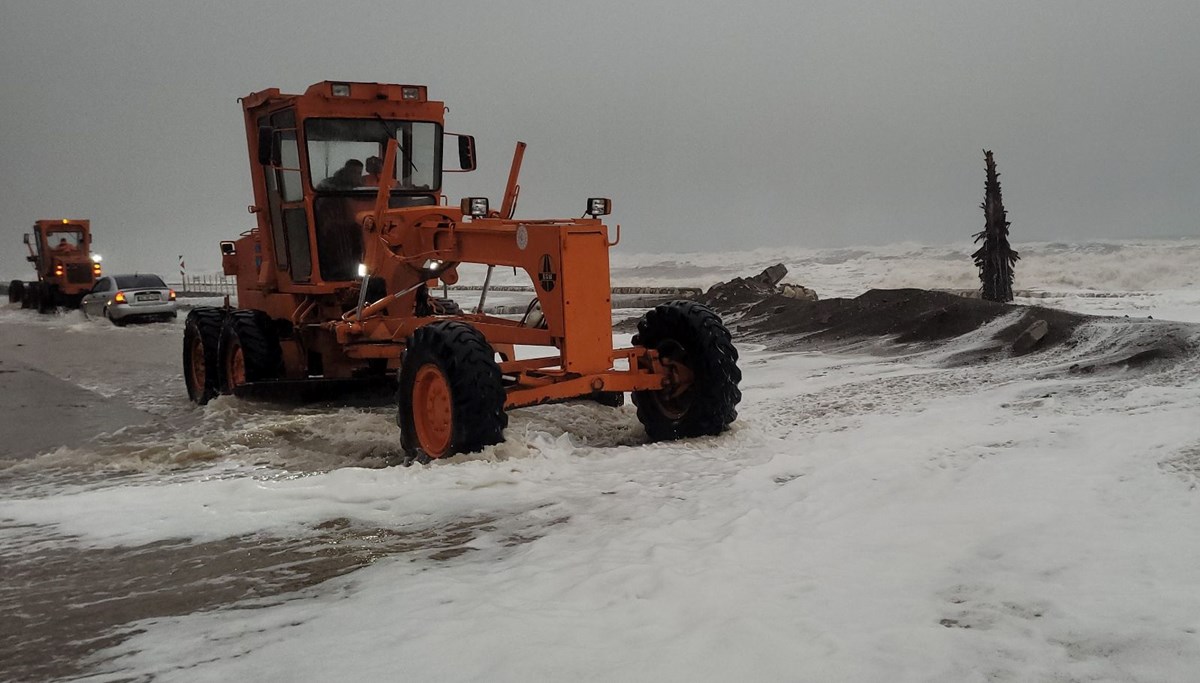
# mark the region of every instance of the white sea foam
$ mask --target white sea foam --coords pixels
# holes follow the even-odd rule
[[[1005,320],[934,350],[899,356],[783,354],[742,346],[743,401],[735,428],[720,437],[647,444],[632,406],[556,405],[513,411],[504,444],[421,468],[379,468],[397,445],[391,408],[276,407],[225,397],[200,410],[173,403],[146,375],[177,363],[179,327],[118,329],[4,309],[0,323],[56,327],[80,342],[117,343],[150,356],[145,369],[124,376],[66,368],[121,397],[149,385],[165,422],[116,434],[95,447],[56,450],[24,466],[87,470],[111,464],[134,475],[103,481],[51,482],[0,501],[0,518],[53,531],[40,545],[110,548],[174,539],[215,540],[259,534],[304,542],[318,525],[336,519],[401,533],[451,528],[465,520],[488,520],[449,558],[413,550],[254,609],[225,609],[135,622],[132,638],[96,658],[100,680],[153,675],[165,680],[293,679],[530,680],[1188,680],[1200,665],[1195,568],[1200,562],[1195,485],[1200,479],[1200,361],[1133,370],[1117,365],[1088,374],[1071,368],[1091,359],[1112,359],[1140,329],[1133,321],[1109,320],[1086,326],[1060,351],[946,367],[945,362],[979,346]],[[1121,315],[1156,315],[1172,306],[1182,320],[1200,320],[1200,289],[1190,274],[1200,241],[1023,246],[1017,286],[1056,294],[1029,301]],[[899,246],[857,250],[777,250],[718,255],[636,256],[617,261],[617,279],[703,286],[783,260],[796,280],[828,294],[856,295],[873,286],[972,287],[970,248]]]
[[[405,678],[427,680],[675,680],[1026,680],[1123,676],[1130,680],[1185,680],[1200,662],[1194,631],[1200,599],[1191,588],[1200,550],[1189,481],[1158,466],[1200,442],[1196,372],[1180,386],[1174,372],[1080,376],[1048,369],[1104,348],[1121,332],[1110,327],[1083,334],[1082,343],[1035,364],[1007,361],[946,369],[936,364],[941,354],[886,359],[743,351],[745,401],[739,426],[722,437],[649,445],[608,435],[631,411],[585,411],[577,423],[560,423],[571,409],[514,424],[506,443],[480,455],[421,468],[373,470],[349,468],[297,478],[215,478],[176,485],[95,491],[0,504],[0,515],[80,535],[78,543],[108,545],[184,536],[209,539],[255,532],[299,535],[321,520],[343,517],[394,530],[440,528],[481,516],[496,520],[452,560],[412,555],[389,559],[268,608],[219,611],[137,623],[140,634],[106,654],[114,677],[150,672],[167,680],[243,680],[263,671],[291,680]],[[539,538],[515,546],[503,541],[514,528],[530,534],[531,519],[543,520]],[[323,657],[305,656],[319,642]]]

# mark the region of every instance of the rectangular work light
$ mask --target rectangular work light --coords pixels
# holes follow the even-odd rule
[[[589,198],[586,214],[595,217],[607,215],[611,212],[611,200],[607,198]]]
[[[485,217],[489,212],[489,203],[487,197],[469,197],[463,199],[460,207],[463,214],[475,217]]]

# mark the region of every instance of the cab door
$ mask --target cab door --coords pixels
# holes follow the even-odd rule
[[[305,283],[311,282],[313,267],[309,226],[304,200],[295,111],[291,109],[284,109],[259,118],[259,125],[273,128],[272,146],[274,153],[270,164],[264,171],[271,226],[271,237],[278,271],[287,271],[292,282]]]
[[[46,252],[44,235],[41,225],[35,225],[33,229],[33,240],[34,254],[32,260],[35,266],[39,279],[46,277],[48,274],[46,271]]]

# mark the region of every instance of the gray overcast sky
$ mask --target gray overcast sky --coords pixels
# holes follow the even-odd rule
[[[1200,2],[1193,0],[1005,0],[686,2],[250,2],[231,1],[79,2],[0,0],[0,276],[26,276],[19,235],[38,217],[90,217],[110,272],[138,269],[172,273],[181,252],[193,270],[218,268],[217,242],[251,227],[248,163],[238,97],[271,86],[292,93],[325,79],[420,83],[449,105],[448,129],[477,135],[481,170],[448,179],[449,195],[486,194],[498,203],[515,140],[528,141],[518,217],[578,216],[588,195],[611,196],[627,251],[725,250],[781,245],[819,246],[963,240],[982,227],[983,147],[995,152],[1015,241],[1196,235],[1199,221]]]

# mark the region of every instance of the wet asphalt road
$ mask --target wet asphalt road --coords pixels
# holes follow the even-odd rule
[[[192,543],[188,539],[103,549],[89,548],[53,528],[0,519],[0,681],[72,679],[112,667],[100,653],[138,630],[130,625],[145,619],[187,614],[290,593],[346,573],[393,553],[421,553],[452,558],[486,521],[472,521],[459,528],[417,534],[369,528],[344,519],[329,520],[301,537],[237,536],[209,543]],[[209,422],[186,398],[181,372],[182,321],[118,328],[103,320],[87,320],[77,311],[44,316],[0,304],[0,497],[12,498],[42,497],[70,488],[116,488],[185,478],[208,457],[202,447],[195,462],[188,459],[188,442],[211,438],[218,446],[239,439],[243,422]],[[268,419],[286,418],[289,409],[245,407],[247,412],[263,411]]]

